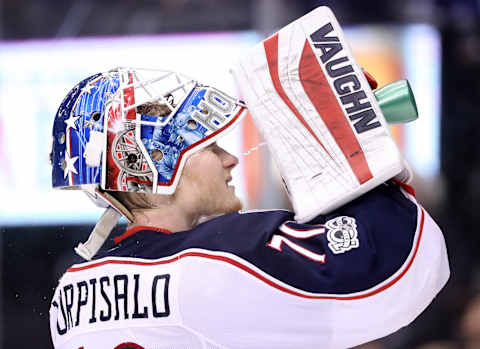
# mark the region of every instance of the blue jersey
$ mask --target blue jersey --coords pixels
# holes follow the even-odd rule
[[[390,181],[331,213],[304,224],[296,223],[292,212],[280,210],[242,212],[229,214],[210,219],[191,230],[172,233],[162,229],[135,227],[117,238],[118,245],[93,261],[72,266],[61,279],[51,306],[51,326],[53,343],[59,348],[347,348],[386,335],[411,322],[431,301],[448,279],[449,271],[443,237],[437,225],[411,195]]]

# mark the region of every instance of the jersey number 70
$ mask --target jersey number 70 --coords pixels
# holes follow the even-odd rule
[[[298,253],[314,261],[324,264],[325,262],[325,254],[321,254],[313,252],[301,246],[282,235],[275,234],[267,244],[268,247],[275,249],[281,252],[282,250],[282,244],[284,243],[292,249]],[[284,234],[294,238],[303,240],[308,239],[321,234],[324,234],[326,229],[322,226],[315,227],[315,228],[299,230],[288,226],[288,222],[284,222],[278,229]]]

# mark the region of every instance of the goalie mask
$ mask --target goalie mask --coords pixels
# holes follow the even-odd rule
[[[145,192],[157,194],[172,194],[176,189],[185,163],[190,155],[216,141],[234,127],[247,112],[243,103],[212,87],[205,86],[190,78],[172,71],[125,68],[118,68],[107,72],[94,75],[82,81],[69,92],[59,107],[54,121],[51,159],[52,165],[52,183],[54,188],[81,189],[98,205],[107,208],[86,242],[79,244],[75,251],[89,261],[100,248],[121,216],[133,221],[132,213],[107,191]]]
[[[54,123],[52,161],[53,166],[52,179],[53,187],[83,189],[95,199],[106,190],[172,194],[175,190],[187,158],[193,153],[214,142],[237,124],[247,112],[243,103],[212,87],[204,86],[188,77],[171,71],[124,68],[118,68],[111,71],[94,75],[82,81],[69,92],[58,109]]]

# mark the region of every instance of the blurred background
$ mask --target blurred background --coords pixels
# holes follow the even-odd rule
[[[420,116],[415,123],[391,127],[392,133],[416,173],[414,185],[418,196],[444,231],[449,252],[452,274],[449,282],[430,307],[409,326],[383,339],[361,346],[361,348],[412,348],[433,349],[480,348],[480,274],[478,250],[480,246],[480,213],[480,155],[475,144],[480,137],[480,119],[475,101],[480,95],[480,0],[333,1],[287,0],[0,0],[0,198],[0,340],[1,348],[51,348],[48,314],[51,298],[58,279],[75,258],[73,247],[86,238],[103,211],[94,207],[81,192],[52,192],[48,159],[53,119],[61,100],[74,85],[86,76],[118,66],[156,67],[180,71],[238,96],[229,71],[240,52],[262,40],[293,20],[321,5],[330,6],[345,30],[345,35],[361,65],[375,77],[381,86],[402,78],[408,78],[416,97]],[[251,120],[247,119],[222,145],[240,156],[240,164],[234,174],[237,188],[246,208],[271,208],[288,207],[276,169]],[[122,231],[125,225],[119,225],[112,236]]]

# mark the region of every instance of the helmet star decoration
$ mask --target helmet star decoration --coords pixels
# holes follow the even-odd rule
[[[76,129],[77,131],[75,122],[81,117],[79,116],[75,116],[71,115],[70,118],[64,121],[67,125],[66,130],[70,129],[68,128],[73,128],[75,131]]]
[[[66,178],[69,172],[74,172],[72,173],[78,174],[78,173],[75,167],[75,164],[79,157],[77,156],[70,158],[66,153],[65,159],[64,178]]]
[[[86,93],[91,94],[91,90],[95,87],[92,85],[89,84],[85,85],[82,89],[82,93]]]

